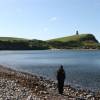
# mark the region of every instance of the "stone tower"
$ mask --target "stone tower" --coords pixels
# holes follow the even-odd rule
[[[78,29],[76,32],[76,35],[79,35]]]

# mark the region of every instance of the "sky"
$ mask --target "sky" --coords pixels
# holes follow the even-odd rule
[[[100,0],[0,0],[0,37],[17,37],[31,39],[37,39],[46,40],[54,38],[67,36],[72,35],[74,35],[77,29],[79,32],[80,33],[93,33],[100,42]]]

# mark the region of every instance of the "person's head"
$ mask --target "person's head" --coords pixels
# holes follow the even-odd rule
[[[60,69],[63,69],[63,65],[62,66],[61,64]]]

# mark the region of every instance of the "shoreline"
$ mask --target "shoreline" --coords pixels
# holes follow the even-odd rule
[[[47,49],[50,50],[59,50],[57,51],[62,50],[76,50],[79,51],[77,50],[84,51],[82,50],[87,51],[99,51],[100,49],[76,49],[72,48],[74,49]]]
[[[60,49],[53,48],[49,49],[42,49],[38,50],[40,49],[34,50],[35,49],[31,50],[33,49],[25,50],[27,49],[21,49],[17,50],[16,48],[16,50],[10,49],[6,50],[8,49],[0,50],[1,51],[39,51],[52,50],[59,50],[57,51],[62,50],[78,50],[91,51],[100,51],[100,49],[87,49],[79,48],[81,49],[78,48],[74,49],[76,48],[68,49]]]
[[[20,87],[19,90],[22,95],[19,100],[32,100],[30,99],[26,99],[30,97],[35,98],[33,97],[38,98],[35,100],[62,100],[60,99],[69,100],[82,100],[80,99],[89,100],[100,100],[100,92],[96,93],[97,92],[88,91],[90,90],[79,89],[73,88],[73,87],[69,85],[65,85],[64,90],[64,95],[59,95],[58,92],[57,87],[57,83],[51,80],[47,80],[47,79],[41,76],[34,75],[26,72],[17,71],[10,68],[5,67],[1,65],[0,66],[0,82],[3,83],[2,81],[4,81],[6,85],[7,84],[11,87],[10,85],[13,84],[14,83],[18,85],[14,86],[16,88]],[[11,98],[9,99],[12,100],[13,100],[12,98],[15,98],[15,94],[19,91],[13,91],[12,88],[7,87],[12,91],[12,96],[9,95],[10,94],[10,92],[7,97]],[[5,99],[4,97],[6,96],[3,96],[0,94],[0,100],[4,99]],[[6,88],[1,89],[0,92],[6,90],[7,86],[4,87]],[[13,99],[16,100],[17,100],[18,95],[17,97],[16,95],[16,99]],[[9,82],[12,84],[8,84]],[[24,88],[24,92],[22,91]],[[22,90],[20,89],[23,88]],[[6,92],[8,92],[7,90]],[[26,92],[26,96],[25,94]],[[2,97],[2,99],[1,98]]]

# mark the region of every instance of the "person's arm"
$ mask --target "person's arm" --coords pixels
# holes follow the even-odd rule
[[[66,74],[64,70],[64,81],[66,78]]]

